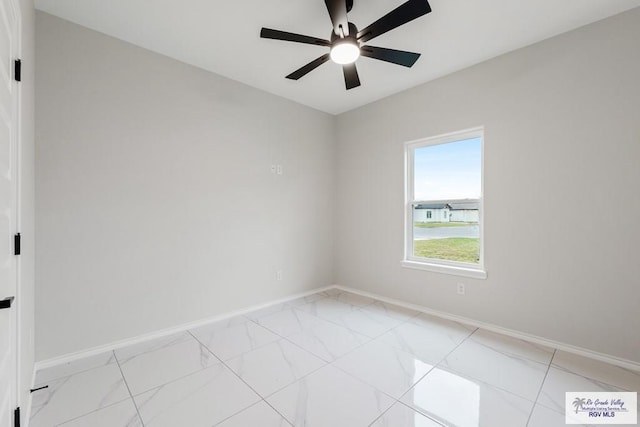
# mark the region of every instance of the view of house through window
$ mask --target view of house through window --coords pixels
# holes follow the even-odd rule
[[[407,258],[414,261],[424,261],[456,265],[461,263],[481,266],[481,216],[482,178],[482,129],[428,139],[408,145],[408,203]]]

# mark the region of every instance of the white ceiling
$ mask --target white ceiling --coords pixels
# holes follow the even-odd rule
[[[328,51],[326,47],[260,39],[259,33],[262,26],[328,39],[332,28],[323,0],[255,0],[233,1],[209,0],[34,0],[38,9],[131,43],[332,114],[338,114],[519,48],[638,6],[640,0],[430,0],[433,12],[370,41],[372,45],[422,53],[422,57],[411,69],[367,58],[358,59],[357,65],[362,86],[346,92],[340,66],[328,62],[298,81],[286,80],[284,76]],[[354,7],[349,16],[350,21],[363,28],[401,4],[404,0],[354,0]]]

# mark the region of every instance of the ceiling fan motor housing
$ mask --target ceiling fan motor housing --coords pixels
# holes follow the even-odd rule
[[[346,33],[344,38],[346,38],[353,39],[357,44],[357,36],[358,30],[354,23],[349,22],[348,24],[349,28],[348,35]],[[331,31],[331,35],[330,38],[331,44],[333,44],[338,40],[342,39],[342,35],[338,35],[333,31]]]

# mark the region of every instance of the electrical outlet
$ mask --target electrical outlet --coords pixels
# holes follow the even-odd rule
[[[458,283],[457,286],[457,294],[462,295],[466,294],[465,293],[465,285],[462,283]]]
[[[276,273],[276,279],[277,281],[281,281],[283,276],[283,274],[282,270],[277,270]]]
[[[277,166],[274,164],[272,164],[270,168],[270,170],[272,174],[276,174],[277,170]]]

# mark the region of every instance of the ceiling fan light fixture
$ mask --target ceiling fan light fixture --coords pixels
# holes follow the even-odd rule
[[[330,55],[332,61],[338,64],[342,65],[354,63],[358,59],[360,55],[360,49],[356,41],[350,38],[346,38],[335,42],[331,48]]]

